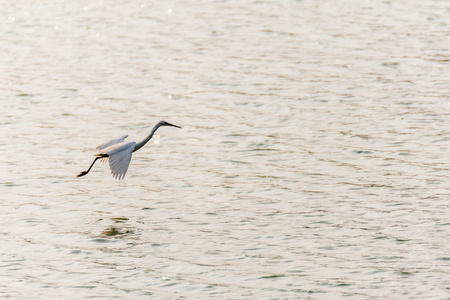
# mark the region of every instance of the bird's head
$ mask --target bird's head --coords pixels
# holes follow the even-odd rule
[[[159,126],[157,127],[162,126],[171,126],[179,128],[181,128],[180,126],[172,124],[164,120],[161,120],[158,124]]]

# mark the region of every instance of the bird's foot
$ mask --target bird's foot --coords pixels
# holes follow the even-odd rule
[[[87,174],[87,171],[84,171],[82,172],[76,176],[78,178],[83,176]]]

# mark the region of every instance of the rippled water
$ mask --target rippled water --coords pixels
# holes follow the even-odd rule
[[[1,1],[0,86],[1,105],[0,170],[0,297],[44,299],[59,298],[186,299],[450,299],[449,181],[450,167],[449,29],[450,9],[449,1],[290,1],[66,1]],[[161,118],[182,126],[182,130],[166,127],[157,132],[162,136],[135,153],[124,182],[113,179],[107,166],[99,164],[84,178],[74,176],[89,166],[96,145],[128,132],[130,141],[142,139]]]

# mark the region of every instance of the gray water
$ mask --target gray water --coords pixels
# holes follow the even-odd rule
[[[177,1],[16,1],[1,1],[0,40],[0,163],[0,297],[19,299],[360,299],[450,299],[450,184],[450,83],[449,1],[402,0],[398,1]],[[113,180],[107,165],[97,164],[85,178],[74,178],[91,164],[96,145],[128,132],[128,141],[140,141],[161,118],[184,128],[161,127],[156,138],[135,154],[124,181]]]

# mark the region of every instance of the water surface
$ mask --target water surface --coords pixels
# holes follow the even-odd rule
[[[450,8],[448,1],[200,1],[129,2],[79,1],[71,3],[23,1],[1,2],[0,93],[2,106],[0,148],[0,236],[0,297],[46,299],[56,298],[181,299],[444,299],[450,298],[449,183],[449,52],[448,35]],[[128,133],[130,142],[142,139],[161,118],[184,128],[163,127],[157,133],[162,136],[135,153],[124,182],[113,179],[106,165],[98,164],[85,178],[74,177],[91,164],[95,146],[109,139]]]

